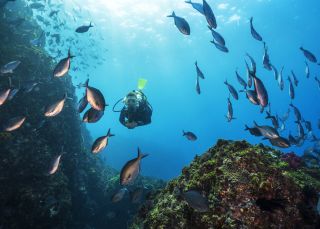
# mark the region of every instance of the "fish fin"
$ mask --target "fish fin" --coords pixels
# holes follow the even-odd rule
[[[89,27],[94,27],[92,24],[92,22],[90,22]]]
[[[167,16],[168,17],[175,17],[176,16],[174,11],[173,10],[172,14]]]
[[[245,126],[245,130],[244,128],[245,132],[247,130],[249,130],[249,128],[246,124]]]
[[[195,61],[195,65],[197,66],[197,61]]]
[[[256,122],[257,121],[253,121],[253,122],[256,128],[258,125]]]
[[[191,0],[187,1],[185,1],[185,3],[192,4]]]
[[[228,85],[227,79],[226,81],[225,79],[224,84]]]
[[[212,27],[208,25],[209,30],[213,31],[211,30],[213,30]]]
[[[184,137],[186,134],[184,130],[182,130],[183,134]]]

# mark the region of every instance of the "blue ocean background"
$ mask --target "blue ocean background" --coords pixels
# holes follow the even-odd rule
[[[167,179],[177,176],[183,167],[189,164],[195,156],[201,154],[214,145],[217,139],[246,140],[254,144],[263,143],[268,145],[268,142],[252,136],[243,129],[245,124],[252,126],[254,120],[261,124],[271,125],[271,121],[265,119],[265,113],[260,115],[260,108],[252,105],[241,93],[238,101],[232,100],[235,119],[230,124],[226,120],[228,91],[223,81],[227,80],[238,90],[242,89],[236,79],[235,70],[237,69],[242,77],[247,78],[244,60],[246,52],[250,53],[257,61],[257,74],[264,83],[268,91],[273,113],[277,113],[281,116],[287,111],[290,101],[287,77],[293,69],[300,82],[296,90],[296,97],[293,102],[300,110],[305,120],[311,120],[315,134],[319,135],[317,124],[320,112],[319,99],[320,92],[314,77],[319,75],[320,66],[309,63],[311,74],[308,80],[305,75],[305,58],[299,49],[300,45],[312,51],[320,59],[320,52],[318,42],[320,35],[319,17],[320,13],[320,2],[315,0],[305,1],[283,0],[279,1],[271,0],[208,1],[216,16],[218,26],[217,30],[225,38],[229,53],[224,53],[216,49],[210,42],[212,36],[204,16],[200,14],[182,0],[142,0],[100,1],[87,0],[75,1],[60,1],[52,0],[51,4],[61,5],[56,20],[66,25],[58,30],[62,40],[59,46],[52,46],[47,42],[45,48],[54,58],[58,49],[65,56],[69,48],[76,57],[72,61],[70,75],[75,86],[90,78],[90,85],[101,90],[109,105],[103,118],[97,123],[87,125],[93,139],[105,135],[109,127],[116,136],[110,139],[108,147],[98,155],[109,165],[120,170],[125,163],[136,156],[138,146],[151,156],[143,159],[141,170],[143,175]],[[119,113],[112,112],[113,105],[130,91],[137,88],[138,78],[146,78],[148,82],[144,91],[154,109],[151,124],[130,130],[121,125],[119,121]],[[263,44],[253,39],[250,33],[249,18],[254,17],[254,26],[267,43],[271,62],[280,70],[284,65],[285,90],[281,92],[272,72],[264,69],[262,64]],[[174,25],[173,19],[165,17],[174,10],[177,16],[183,17],[190,23],[191,35],[187,36],[180,33]],[[195,60],[207,78],[200,81],[201,95],[197,94],[195,88],[196,79]],[[292,109],[286,131],[280,134],[287,137],[290,130],[296,136],[297,130]],[[91,22],[95,25],[86,34],[75,34],[74,30],[79,26]],[[306,141],[302,147],[292,147],[283,151],[300,154],[313,143]],[[191,142],[182,136],[182,130],[194,132],[198,137],[197,141]],[[41,12],[35,11],[34,17],[37,21],[37,15],[47,18],[51,8]],[[38,22],[46,32],[57,33],[52,27]],[[80,100],[84,92],[84,88],[79,88],[77,94]]]

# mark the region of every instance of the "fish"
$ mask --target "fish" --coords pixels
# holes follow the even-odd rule
[[[85,94],[80,100],[78,104],[78,112],[81,113],[84,111],[88,104],[87,97]]]
[[[229,51],[227,47],[225,46],[223,46],[218,43],[217,43],[213,40],[214,41],[209,41],[214,44],[216,48],[223,52],[228,53]]]
[[[197,94],[199,94],[200,96],[201,92],[199,81],[199,77],[197,75],[196,82],[196,90]]]
[[[314,54],[310,52],[311,51],[304,49],[301,45],[300,49],[303,53],[304,55],[310,62],[317,63],[317,59]]]
[[[278,131],[274,128],[270,126],[265,125],[263,126],[259,126],[254,120],[254,124],[256,128],[258,128],[262,135],[263,136],[268,139],[272,139],[280,137],[279,136],[279,135]]]
[[[275,66],[271,64],[272,65],[270,65],[273,70],[274,74],[275,80],[279,80],[278,79],[279,74],[278,71]]]
[[[12,100],[20,90],[19,88],[12,88],[7,98],[8,101]]]
[[[252,74],[250,75],[255,75],[256,73],[256,63],[252,56],[250,54],[246,53],[246,56],[250,59],[251,65],[251,69],[253,70],[249,70],[249,74],[250,73]],[[247,67],[249,69],[248,64]]]
[[[251,17],[250,20],[250,24],[251,34],[253,38],[259,41],[263,41],[262,37],[261,36],[255,29],[253,25],[253,17]]]
[[[305,126],[308,131],[308,132],[312,132],[312,125],[310,121],[302,120],[303,123],[304,121]]]
[[[67,97],[67,94],[65,94],[63,98],[46,107],[44,115],[47,117],[53,117],[59,114],[62,110],[64,106],[65,101]]]
[[[263,42],[264,46],[264,51],[263,60],[263,64],[264,68],[270,71],[272,70],[272,66],[271,65],[269,56],[268,51],[268,47],[267,47],[265,42]]]
[[[185,35],[190,35],[190,27],[188,23],[184,18],[176,16],[175,12],[173,10],[172,14],[167,16],[168,17],[172,17],[174,18],[174,22],[176,26],[181,33]]]
[[[198,191],[192,190],[190,190],[186,192],[182,192],[181,196],[182,196],[184,200],[188,203],[189,206],[196,210],[200,212],[205,212],[209,211],[209,203],[206,197],[203,197]]]
[[[271,115],[269,111],[266,111],[267,117],[266,115],[266,119],[271,119],[273,125],[275,129],[278,129],[279,127],[279,121],[277,117],[272,115]]]
[[[243,130],[248,131],[249,131],[250,134],[254,136],[258,136],[256,137],[262,136],[261,132],[260,131],[257,127],[253,127],[251,128],[246,125],[245,124],[245,129]]]
[[[43,38],[42,40],[44,33],[45,32],[42,32],[39,37],[34,39],[30,40],[30,42],[33,46],[40,47],[42,45],[43,41]]]
[[[314,78],[315,80],[318,84],[318,88],[320,89],[320,80],[316,77]]]
[[[310,69],[308,64],[305,60],[305,66],[306,64],[305,70],[306,78],[308,79],[310,76]]]
[[[183,132],[183,136],[185,136],[188,140],[192,141],[196,141],[197,139],[197,137],[193,132],[187,131],[188,132],[182,131]]]
[[[296,125],[297,123],[298,134],[299,138],[304,138],[305,136],[304,128],[303,127],[300,120],[295,121]]]
[[[139,203],[142,197],[142,196],[144,189],[143,187],[139,187],[137,188],[130,193],[131,204],[132,203]]]
[[[211,28],[213,27],[208,26],[208,27],[210,30],[212,34],[214,40],[221,46],[225,46],[225,41],[221,34],[220,34],[213,29]]]
[[[257,94],[255,90],[250,90],[244,89],[246,90],[240,90],[240,92],[245,92],[246,94],[247,99],[253,104],[255,105],[259,105],[259,101],[257,97]]]
[[[112,194],[111,201],[114,203],[116,203],[122,200],[127,192],[128,192],[128,189],[126,188],[121,188],[121,189],[117,191],[113,196]]]
[[[129,184],[133,183],[138,176],[140,172],[140,168],[141,160],[142,159],[148,156],[148,154],[142,154],[139,148],[138,149],[138,154],[137,158],[131,160],[126,163],[121,170],[120,175],[120,184],[124,186]]]
[[[0,106],[4,104],[6,102],[9,95],[11,91],[10,87],[9,89],[6,89],[0,90]]]
[[[233,116],[233,109],[232,104],[229,97],[228,99],[228,111],[226,117],[228,122],[230,122],[234,119],[235,119]]]
[[[59,167],[60,161],[62,156],[62,152],[61,154],[55,157],[52,162],[49,169],[48,174],[48,175],[52,175],[55,174]]]
[[[287,139],[280,136],[278,138],[270,139],[269,140],[270,143],[274,146],[276,146],[282,148],[289,148],[291,145],[289,141],[288,139],[287,141]]]
[[[200,13],[203,15],[204,15],[203,5],[201,3],[197,3],[191,2],[191,0],[187,1],[184,2],[188,4],[189,4]]]
[[[16,61],[12,61],[8,63],[1,67],[0,72],[2,74],[11,74],[15,72],[13,72],[21,63],[21,61],[17,60]]]
[[[100,90],[96,89],[97,88],[91,87],[89,85],[89,79],[87,79],[85,83],[86,91],[86,95],[88,103],[90,104],[93,109],[100,111],[104,111],[106,106],[108,106],[105,101],[105,99],[103,95]]]
[[[59,10],[52,10],[49,15],[49,17],[52,17],[58,14],[59,12]]]
[[[53,74],[53,76],[58,78],[62,77],[67,74],[70,68],[71,63],[71,59],[75,57],[76,56],[71,55],[70,50],[69,48],[68,52],[68,56],[65,58],[59,61],[59,62],[54,69]]]
[[[10,132],[16,130],[22,126],[26,119],[26,117],[24,116],[18,116],[13,118],[12,118],[5,122],[2,127],[3,131]]]
[[[293,85],[291,80],[289,76],[288,75],[289,87],[289,95],[292,101],[295,97],[295,93]]]
[[[247,62],[245,61],[247,72],[247,84],[250,89],[252,86],[252,78],[249,67]]]
[[[282,132],[286,130],[286,127],[285,122],[280,119],[281,124],[279,129],[281,133]]]
[[[205,16],[209,26],[214,29],[218,28],[217,27],[216,19],[214,14],[211,8],[208,3],[204,0],[203,1],[203,6],[204,16]]]
[[[287,120],[289,117],[290,113],[290,109],[288,108],[286,113],[281,117],[281,119],[283,122],[287,121]]]
[[[197,75],[199,77],[202,79],[206,79],[205,78],[203,73],[198,66],[197,61],[195,63]]]
[[[283,73],[284,66],[283,66],[280,71],[278,77],[278,79],[277,79],[280,90],[282,91],[284,88]]]
[[[92,146],[92,150],[91,148],[92,153],[96,154],[102,151],[108,144],[109,137],[112,137],[116,135],[112,134],[111,133],[110,127],[106,135],[98,138],[95,140]]]
[[[95,123],[99,121],[102,117],[104,115],[104,111],[103,110],[101,111],[93,109],[95,108],[91,108],[87,110],[83,116],[83,122],[91,123]]]
[[[92,23],[90,22],[91,23],[87,26],[85,25],[78,27],[75,31],[75,32],[80,33],[84,33],[88,31],[91,27],[93,27]]]
[[[225,86],[226,84],[230,93],[236,101],[237,99],[238,101],[238,94],[234,87],[227,82],[227,80],[224,82]]]
[[[267,106],[269,101],[268,98],[268,94],[266,89],[262,81],[255,75],[253,75],[254,87],[257,94],[257,96],[260,106],[263,108]]]
[[[302,119],[301,113],[298,108],[291,103],[288,105],[291,106],[293,108],[295,116],[296,116],[296,121],[301,121]]]
[[[292,70],[291,72],[293,79],[294,84],[297,88],[299,82],[294,72]]]
[[[237,71],[238,70],[235,71],[237,79],[240,85],[242,85],[244,88],[245,90],[247,86],[247,84],[243,78],[241,77]]]
[[[23,92],[28,93],[29,93],[39,84],[38,82],[31,81],[24,83],[24,85],[22,87]]]

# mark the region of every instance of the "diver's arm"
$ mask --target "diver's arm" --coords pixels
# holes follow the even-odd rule
[[[146,125],[151,123],[151,119],[152,111],[150,107],[148,106],[146,106],[143,112],[144,112],[143,116],[143,120],[139,121],[138,124],[140,126],[142,125]]]

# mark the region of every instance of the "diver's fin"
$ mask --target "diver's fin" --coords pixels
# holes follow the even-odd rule
[[[143,90],[145,87],[147,83],[147,80],[142,78],[141,77],[138,81],[138,90]]]

